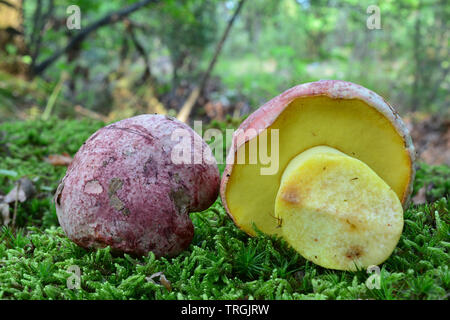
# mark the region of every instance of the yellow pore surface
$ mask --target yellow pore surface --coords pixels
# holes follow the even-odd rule
[[[254,235],[253,222],[261,232],[269,234],[280,233],[274,211],[275,201],[283,172],[290,161],[299,154],[313,147],[323,145],[334,148],[365,163],[393,189],[401,201],[406,193],[410,181],[411,163],[408,152],[402,139],[388,119],[379,112],[362,101],[355,99],[334,99],[324,96],[297,98],[283,111],[268,129],[268,147],[269,155],[272,149],[270,135],[271,129],[279,129],[279,138],[278,171],[272,175],[261,175],[261,168],[270,167],[259,162],[255,164],[249,164],[249,141],[239,149],[245,148],[246,160],[245,164],[235,164],[229,178],[225,194],[229,211],[237,225],[247,233]]]
[[[380,264],[390,256],[400,237],[403,226],[403,209],[397,196],[391,189],[377,174],[361,161],[346,155],[332,148],[319,146],[308,150],[293,159],[284,172],[275,203],[275,212],[280,222],[282,236],[294,249],[307,259],[323,267],[341,270],[354,270]]]

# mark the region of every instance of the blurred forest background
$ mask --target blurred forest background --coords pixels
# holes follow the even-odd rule
[[[0,0],[0,299],[387,299],[448,299],[450,288],[449,248],[450,204],[450,67],[449,40],[450,2],[446,0],[87,0]],[[421,161],[416,161],[412,203],[404,212],[405,227],[395,252],[380,268],[380,289],[368,290],[366,271],[334,272],[309,263],[279,239],[261,235],[250,239],[228,218],[219,198],[207,211],[190,215],[196,230],[191,244],[178,258],[157,259],[151,254],[143,258],[112,256],[110,248],[93,251],[84,250],[68,239],[60,228],[53,199],[59,183],[83,141],[105,124],[142,113],[159,113],[175,117],[192,125],[194,120],[203,120],[203,128],[236,128],[246,116],[268,100],[295,85],[321,79],[340,79],[360,84],[380,94],[397,109],[409,128]],[[80,290],[71,290],[69,284],[74,266],[80,266]],[[368,28],[374,25],[379,8],[381,29]],[[77,27],[78,8],[81,28]],[[224,149],[232,142],[225,140]]]
[[[355,82],[377,92],[397,108],[409,126],[422,158],[429,163],[450,163],[450,123],[449,36],[450,6],[447,0],[385,0],[381,1],[337,0],[131,0],[98,1],[86,0],[0,0],[0,121],[59,118],[92,118],[109,122],[144,113],[162,113],[188,121],[201,118],[209,123],[236,123],[267,100],[296,84],[323,79],[340,79]],[[70,5],[78,5],[81,13],[81,29],[69,30],[67,23],[73,12],[67,10]],[[381,29],[368,29],[367,20],[374,12],[368,12],[368,6],[376,4],[380,9]]]

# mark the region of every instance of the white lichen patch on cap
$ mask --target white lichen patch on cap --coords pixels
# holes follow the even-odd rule
[[[85,192],[89,194],[96,195],[100,194],[103,192],[103,188],[100,183],[96,180],[91,180],[93,181],[89,181],[85,184],[84,191]]]

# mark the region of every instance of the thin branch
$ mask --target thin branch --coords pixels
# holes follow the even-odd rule
[[[218,57],[222,49],[224,43],[227,38],[235,20],[241,11],[242,7],[246,0],[240,0],[236,9],[231,19],[229,20],[226,28],[215,50],[215,52],[206,72],[204,74],[200,83],[200,86],[194,89],[180,110],[177,116],[178,120],[185,122],[189,119],[190,114],[197,101],[199,97],[203,92],[206,86],[213,69],[216,63]]]
[[[65,47],[58,50],[50,57],[45,60],[41,63],[36,66],[33,71],[33,75],[38,75],[40,74],[51,65],[64,54],[69,51],[74,47],[78,45],[89,35],[98,29],[102,27],[110,24],[115,23],[121,20],[127,16],[143,7],[151,3],[156,3],[160,0],[142,0],[131,5],[114,12],[110,13],[98,20],[92,23],[80,32],[70,39],[68,44]]]
[[[129,32],[131,36],[132,41],[136,49],[143,59],[145,64],[145,70],[140,81],[142,83],[143,83],[150,78],[153,82],[153,79],[151,79],[151,68],[150,63],[147,52],[145,50],[144,46],[139,41],[136,34],[135,29],[131,21],[127,19],[125,22],[126,22],[126,27]]]
[[[224,33],[221,39],[216,48],[213,58],[210,63],[206,72],[203,77],[202,81],[200,85],[200,94],[202,94],[204,89],[205,89],[207,82],[209,79],[211,73],[216,63],[218,57],[222,49],[224,43],[227,38],[236,18],[239,14],[241,10],[243,5],[246,0],[240,0],[239,4],[232,17],[229,21]]]

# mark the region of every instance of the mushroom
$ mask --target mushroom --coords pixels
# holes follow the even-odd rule
[[[399,240],[403,226],[403,208],[407,205],[412,189],[415,153],[409,133],[397,112],[381,97],[368,89],[349,82],[330,80],[324,80],[296,86],[269,101],[248,117],[234,134],[221,184],[221,198],[226,210],[237,226],[250,235],[255,235],[254,226],[266,234],[281,236],[305,258],[323,267],[341,270],[351,270],[381,263],[390,256]],[[276,154],[278,170],[270,174],[264,173],[268,166],[266,159],[257,158],[254,153],[261,153],[261,148]],[[271,132],[275,133],[265,147],[263,143]],[[256,149],[250,146],[256,141]]]
[[[187,125],[174,119],[160,115],[142,115],[114,123],[97,131],[84,143],[75,156],[56,192],[55,199],[56,211],[60,225],[68,237],[80,246],[87,248],[96,248],[109,246],[116,252],[123,252],[135,255],[146,255],[150,250],[157,256],[174,256],[188,247],[193,237],[194,229],[189,216],[190,212],[206,210],[217,198],[219,189],[219,174],[216,162],[207,144]]]

